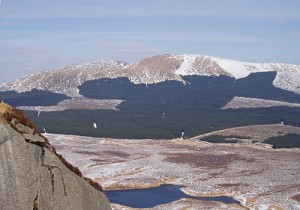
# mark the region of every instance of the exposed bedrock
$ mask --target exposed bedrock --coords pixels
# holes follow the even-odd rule
[[[65,163],[63,158],[59,157],[55,151],[43,136],[37,133],[27,120],[22,114],[3,103],[0,103],[0,199],[0,209],[58,209],[100,209],[102,210],[111,209],[110,204],[107,198],[96,183],[81,176],[80,170]],[[78,173],[76,175],[72,170]]]

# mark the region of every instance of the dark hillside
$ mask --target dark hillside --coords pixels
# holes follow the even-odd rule
[[[57,113],[42,113],[38,118],[35,112],[26,112],[36,124],[40,126],[45,125],[48,132],[119,138],[171,138],[180,137],[183,130],[187,138],[211,131],[239,126],[262,124],[272,124],[280,123],[282,119],[287,123],[300,123],[300,108],[277,107],[258,109],[250,109],[224,110],[220,109],[235,96],[241,96],[285,101],[290,102],[300,102],[300,96],[296,94],[274,87],[272,83],[275,76],[273,72],[253,74],[246,78],[238,80],[224,76],[216,77],[194,76],[188,76],[183,78],[187,81],[185,85],[177,81],[168,81],[156,84],[151,84],[147,85],[143,84],[136,85],[130,82],[128,78],[106,79],[95,80],[84,83],[80,88],[80,93],[86,97],[100,99],[122,99],[127,101],[119,106],[120,111],[102,110],[91,111],[85,110],[69,110]],[[97,122],[98,128],[94,129],[92,125],[93,121]]]
[[[31,91],[22,93],[18,93],[14,91],[12,91],[0,92],[0,100],[5,101],[5,102],[10,104],[15,107],[20,106],[46,106],[55,105],[59,102],[63,100],[70,98],[62,94],[58,94],[48,91],[34,89]]]

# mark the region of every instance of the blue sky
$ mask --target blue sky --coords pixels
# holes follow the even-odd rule
[[[43,1],[39,0],[2,0],[0,7],[0,83],[7,82],[31,73],[55,68],[75,63],[105,59],[118,60],[133,62],[148,56],[167,53],[185,53],[211,55],[232,59],[257,62],[279,62],[300,64],[300,0],[294,0],[62,0]]]

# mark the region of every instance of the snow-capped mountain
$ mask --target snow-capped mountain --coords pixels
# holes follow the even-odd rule
[[[108,69],[113,69],[116,71],[125,67],[127,63],[119,61],[105,61],[101,60],[97,61],[72,65],[57,69],[58,70],[46,71],[32,74],[28,76],[18,79],[15,81],[7,83],[0,85],[0,90],[5,91],[13,90],[17,92],[23,92],[30,91],[35,88],[41,90],[47,90],[52,92],[65,94],[72,97],[76,97],[80,96],[79,91],[77,87],[84,83],[86,81],[92,80],[104,77],[111,76],[107,70]]]
[[[209,56],[197,55],[172,55],[166,54],[146,58],[138,62],[129,65],[123,62],[113,61],[102,61],[73,65],[51,71],[37,73],[11,82],[0,85],[0,91],[14,90],[18,92],[22,92],[29,91],[35,88],[65,94],[72,97],[76,97],[80,96],[79,91],[77,87],[87,81],[102,78],[107,78],[128,77],[130,81],[136,84],[142,83],[147,84],[162,82],[168,80],[175,80],[184,82],[181,76],[191,75],[212,76],[216,76],[223,75],[233,77],[237,79],[246,78],[250,73],[276,71],[277,73],[275,80],[273,81],[273,85],[279,88],[294,92],[300,95],[300,66],[296,65],[275,63],[253,63],[231,60]]]

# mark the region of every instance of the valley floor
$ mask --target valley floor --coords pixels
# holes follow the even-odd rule
[[[152,209],[276,209],[300,209],[300,149],[277,149],[267,148],[262,145],[240,144],[213,144],[196,140],[153,140],[149,139],[139,140],[96,138],[50,134],[45,134],[53,146],[71,163],[82,171],[84,175],[98,181],[105,190],[148,188],[164,184],[173,184],[185,186],[181,189],[189,195],[198,196],[212,196],[221,195],[230,196],[241,202],[242,206],[236,204],[228,205],[216,202],[200,201],[188,199],[182,199],[168,204],[157,206]],[[113,209],[132,209],[116,204],[112,204]]]

